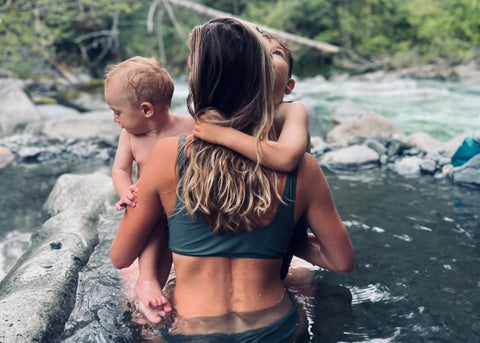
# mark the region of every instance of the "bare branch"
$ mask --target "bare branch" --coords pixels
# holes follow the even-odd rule
[[[257,25],[264,29],[273,33],[286,40],[292,41],[302,45],[308,46],[329,54],[334,53],[338,53],[341,49],[337,46],[324,42],[317,41],[268,27]],[[236,17],[229,13],[217,10],[200,4],[182,0],[162,0],[170,3],[173,5],[189,9],[198,13],[211,17],[233,17],[240,20],[244,21],[243,19]]]
[[[153,1],[149,8],[147,16],[147,31],[148,33],[152,33],[153,29],[153,18],[155,10],[158,5],[162,0],[157,0]]]
[[[168,4],[168,0],[163,0],[164,6],[167,12],[167,13],[175,28],[184,41],[186,41],[187,38],[181,26],[177,20],[169,3]]]
[[[163,19],[164,9],[158,12],[157,17],[158,28],[157,31],[157,36],[159,47],[159,51],[160,61],[162,64],[166,64],[167,60],[165,46],[162,33],[163,27],[162,23]]]

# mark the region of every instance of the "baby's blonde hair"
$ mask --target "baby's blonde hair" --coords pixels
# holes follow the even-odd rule
[[[120,63],[115,65],[109,66],[106,71],[105,87],[111,82],[117,82],[117,76],[125,74],[127,82],[125,86],[126,95],[132,107],[137,107],[143,102],[148,102],[152,104],[157,108],[168,111],[171,105],[171,101],[174,90],[174,84],[167,70],[154,58],[147,58],[139,56],[135,56]]]

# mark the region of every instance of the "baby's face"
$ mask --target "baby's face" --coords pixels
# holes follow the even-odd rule
[[[140,107],[136,108],[132,107],[131,104],[126,95],[125,86],[128,83],[119,76],[111,78],[105,86],[105,99],[107,103],[112,110],[114,115],[114,122],[117,122],[121,127],[126,129],[130,134],[143,134],[145,129],[144,127],[145,119]]]
[[[288,74],[289,70],[289,66],[287,52],[283,49],[279,43],[274,40],[265,39],[266,45],[270,52],[272,58],[272,62],[274,67],[275,77],[274,94],[276,97],[281,95],[282,99],[289,81],[289,76]]]

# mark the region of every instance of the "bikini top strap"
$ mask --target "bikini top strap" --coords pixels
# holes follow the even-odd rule
[[[180,177],[183,174],[186,167],[185,162],[185,146],[184,144],[186,140],[186,135],[181,135],[179,138],[178,142],[177,153],[177,165]]]

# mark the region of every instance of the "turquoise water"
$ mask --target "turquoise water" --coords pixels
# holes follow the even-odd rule
[[[408,135],[419,132],[425,132],[441,142],[445,142],[460,134],[475,131],[480,131],[480,84],[467,85],[453,82],[403,80],[376,82],[357,81],[331,82],[317,81],[313,80],[297,81],[294,94],[301,96],[299,101],[303,102],[313,109],[312,115],[326,121],[338,103],[345,100],[352,101],[363,109],[377,113],[391,120],[394,125]]]
[[[302,265],[303,274],[313,274],[313,284],[296,295],[308,316],[311,342],[477,342],[480,338],[480,267],[480,204],[478,200],[480,191],[451,185],[448,181],[417,178],[406,179],[396,175],[370,171],[362,175],[337,175],[326,172],[338,210],[349,231],[356,254],[355,270],[348,274],[335,273]],[[119,213],[112,206],[99,222],[100,243],[80,276],[78,296],[83,300],[76,305],[62,336],[61,342],[85,342],[96,336],[97,341],[138,342],[140,327],[130,321],[129,310],[124,306],[125,296],[120,292],[118,276],[108,260],[108,249],[120,219]]]

